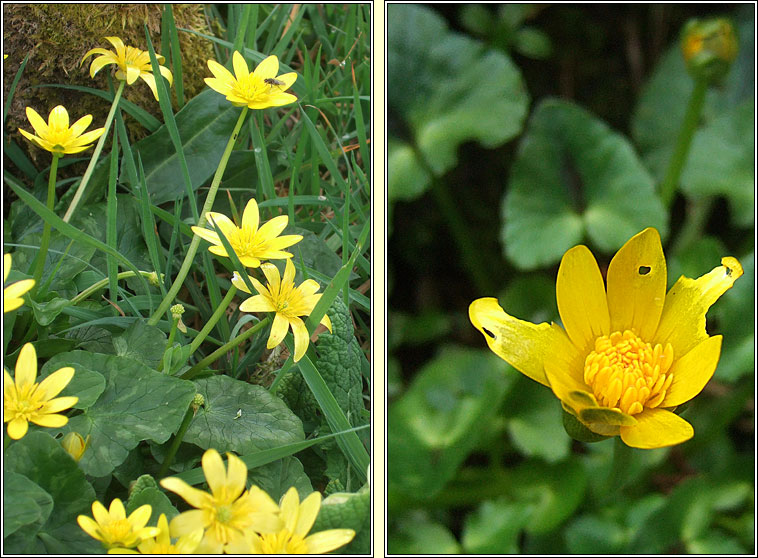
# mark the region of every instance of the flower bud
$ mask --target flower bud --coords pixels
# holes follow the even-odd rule
[[[191,403],[191,406],[193,410],[193,413],[196,414],[198,409],[202,406],[204,405],[204,398],[202,394],[198,393],[196,393]]]
[[[728,72],[738,53],[738,42],[734,26],[728,19],[722,18],[705,20],[690,20],[685,26],[682,33],[681,47],[683,56],[689,73],[696,79],[704,79],[709,83],[718,83]]]
[[[86,441],[78,432],[70,432],[65,435],[61,442],[62,447],[72,456],[75,461],[79,461],[88,447],[90,440],[90,435],[87,436]]]

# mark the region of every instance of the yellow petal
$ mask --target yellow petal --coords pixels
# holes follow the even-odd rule
[[[283,106],[297,101],[298,100],[296,96],[285,92],[280,92],[273,96],[271,96],[265,101],[253,101],[248,104],[249,108],[254,109],[262,109],[272,107]]]
[[[16,282],[10,285],[4,289],[4,298],[16,298],[20,297],[27,292],[32,289],[35,283],[34,279],[27,279]]]
[[[139,78],[141,73],[140,69],[136,67],[131,65],[126,65],[126,80],[127,84],[131,85]]]
[[[53,399],[57,395],[66,387],[73,377],[75,372],[74,367],[64,367],[52,373],[39,383],[38,392],[44,393],[45,400]]]
[[[294,533],[298,534],[304,537],[306,536],[314,524],[320,509],[322,496],[318,491],[314,491],[300,503],[299,511],[296,525],[295,526]]]
[[[206,527],[206,513],[204,510],[196,509],[183,512],[173,518],[169,524],[170,534],[175,537],[181,537],[198,529]]]
[[[96,500],[92,503],[91,508],[93,513],[93,517],[95,521],[99,524],[105,524],[110,521],[110,515],[108,511],[103,504]]]
[[[227,476],[223,461],[219,453],[214,449],[209,449],[202,455],[202,468],[208,485],[213,495],[218,498],[225,490],[227,482]]]
[[[214,212],[209,212],[205,215],[211,227],[214,224],[224,235],[230,242],[236,233],[237,228],[233,221],[223,214]]]
[[[226,490],[226,497],[230,500],[236,500],[244,491],[247,478],[248,469],[244,462],[239,458],[231,453],[227,453],[227,467]]]
[[[229,82],[214,78],[205,78],[204,81],[210,88],[224,95],[228,95],[232,90],[232,86]]]
[[[126,513],[123,504],[119,498],[115,498],[111,503],[109,509],[109,514],[111,519],[126,519]]]
[[[34,384],[37,376],[37,361],[35,349],[33,343],[26,343],[21,350],[18,357],[15,370],[15,383],[18,391],[22,391],[24,387]]]
[[[233,74],[221,64],[214,60],[208,60],[207,63],[208,67],[213,75],[215,79],[228,85],[236,79]]]
[[[295,82],[297,78],[297,72],[288,72],[290,73],[283,74],[276,77],[278,81],[284,82],[284,85],[280,86],[281,90],[285,90],[291,87]]]
[[[61,397],[53,399],[45,404],[43,408],[43,412],[48,413],[57,413],[64,410],[68,409],[75,405],[78,401],[78,396],[68,396],[66,397]]]
[[[157,86],[155,79],[153,75],[145,72],[143,72],[138,75],[150,88],[156,100],[159,100],[159,96]]]
[[[280,314],[275,314],[269,338],[267,344],[267,348],[271,349],[280,344],[286,335],[289,328],[289,321]]]
[[[152,507],[148,504],[144,504],[132,512],[128,518],[128,520],[134,531],[138,531],[146,526],[152,514]]]
[[[259,234],[261,239],[268,240],[278,236],[286,227],[288,223],[288,216],[284,215],[280,215],[270,220],[260,227]]]
[[[236,51],[233,54],[233,67],[235,76],[238,81],[246,78],[249,74],[248,66],[240,52]]]
[[[695,280],[682,276],[668,292],[658,328],[654,337],[654,343],[671,343],[676,358],[687,353],[694,347],[708,337],[705,327],[706,323],[705,315],[712,304],[727,290],[732,287],[734,281],[744,273],[740,262],[732,257],[726,257],[721,259],[722,265]]]
[[[90,536],[97,540],[102,541],[102,537],[100,531],[98,523],[91,518],[82,514],[77,517],[77,522],[82,530],[83,530]]]
[[[251,294],[251,293],[242,277],[235,271],[232,277],[231,282],[237,289],[246,293]],[[248,275],[248,279],[252,280],[252,278]]]
[[[51,112],[48,119],[48,126],[55,130],[68,130],[69,126],[69,116],[67,110],[61,105],[57,105]]]
[[[196,508],[200,508],[204,505],[208,504],[210,497],[209,493],[196,489],[180,479],[173,477],[169,477],[161,480],[160,485],[167,490],[174,492],[183,498],[187,503]],[[172,530],[173,528],[173,520],[172,522]]]
[[[328,315],[325,314],[323,318],[321,319],[320,323],[324,325],[329,331],[331,334],[332,330],[332,324],[330,319]]]
[[[249,229],[253,231],[257,231],[259,224],[259,209],[255,198],[251,198],[247,203],[243,212],[242,221],[242,225],[243,229]]]
[[[275,78],[278,72],[279,64],[277,56],[271,55],[264,59],[255,69],[254,74],[261,79],[271,78]]]
[[[571,340],[581,351],[586,353],[597,337],[610,334],[610,322],[604,282],[595,258],[586,246],[581,245],[568,250],[561,260],[556,283],[557,304],[564,327]]]
[[[282,280],[282,284],[289,286],[294,285],[295,268],[293,263],[291,259],[287,259],[285,265],[285,269],[284,274]]]
[[[21,439],[26,433],[28,430],[28,423],[26,420],[17,417],[10,421],[8,424],[7,430],[9,437],[15,440]]]
[[[556,346],[570,345],[569,339],[559,327],[553,327],[547,323],[535,324],[517,319],[504,312],[495,298],[482,298],[472,302],[469,308],[470,321],[484,336],[491,350],[522,373],[544,385],[548,385],[544,369],[545,360],[552,357]]]
[[[48,125],[36,111],[30,107],[26,107],[26,113],[27,117],[35,132],[39,136],[44,137],[49,135],[49,129]]]
[[[269,299],[261,295],[256,295],[247,299],[240,304],[239,309],[244,312],[275,312],[276,308],[272,304]]]
[[[292,328],[294,337],[295,349],[294,361],[296,362],[300,360],[307,350],[310,338],[308,331],[304,323],[300,318],[294,317],[288,319]]]
[[[280,504],[280,516],[284,523],[284,528],[288,530],[291,533],[296,533],[295,528],[297,523],[299,504],[300,502],[298,493],[295,487],[290,487],[286,493],[282,497]]]
[[[267,280],[269,289],[273,295],[278,295],[280,288],[281,283],[278,268],[274,265],[270,263],[265,263],[261,265],[261,269],[263,272]]]
[[[656,331],[664,304],[667,278],[666,264],[658,231],[653,228],[648,228],[628,240],[616,254],[609,265],[607,279],[607,297],[612,331],[622,331],[632,328],[641,339],[650,339]]]
[[[673,376],[672,382],[661,404],[662,407],[674,407],[686,402],[699,394],[711,378],[718,364],[722,340],[722,335],[707,338],[682,357],[675,361],[670,371]]]
[[[635,416],[638,423],[634,426],[620,426],[620,435],[623,442],[632,447],[648,449],[672,446],[689,440],[695,434],[692,426],[685,420],[670,411],[658,408],[654,409],[647,408],[641,413]]]
[[[3,272],[4,282],[6,281],[11,269],[12,263],[12,257],[10,253],[5,253],[3,260]]]
[[[309,554],[324,554],[336,549],[350,542],[355,536],[355,531],[351,529],[331,529],[308,536],[304,541],[307,547]]]
[[[217,246],[221,244],[220,239],[217,233],[213,231],[201,227],[193,226],[191,228],[192,232],[201,238]]]

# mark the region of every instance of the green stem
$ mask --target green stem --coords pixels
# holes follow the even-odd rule
[[[714,200],[710,197],[707,197],[690,200],[688,200],[687,213],[686,219],[683,225],[671,247],[671,253],[677,255],[686,252],[694,242],[701,238],[711,212]]]
[[[37,255],[33,277],[36,285],[40,285],[40,283],[46,260],[52,228],[49,222],[44,222],[43,231],[40,245],[40,249]],[[51,165],[48,184],[47,207],[50,211],[54,211],[55,199],[55,190],[58,162],[63,154],[53,153],[53,157]]]
[[[233,284],[209,320],[193,340],[190,346],[190,355],[194,353],[204,340],[216,324],[225,311],[237,291],[238,290]]]
[[[91,177],[102,150],[117,108],[123,90],[126,82],[120,81],[110,110],[107,116],[103,133],[100,137],[94,151],[87,168],[75,193],[70,205],[63,218],[64,222],[68,223],[82,198],[85,189]]]
[[[187,430],[191,423],[195,415],[195,409],[192,403],[191,403],[178,430],[167,452],[158,474],[158,479],[164,478],[172,462]]]
[[[678,185],[682,170],[686,162],[693,137],[698,125],[707,92],[708,84],[705,79],[697,79],[690,97],[683,121],[681,125],[677,141],[664,178],[660,185],[660,196],[665,206],[669,207],[674,197]]]
[[[268,317],[228,342],[212,353],[207,357],[185,372],[181,377],[182,379],[189,380],[203,372],[205,368],[231,350],[264,328],[270,322]]]
[[[632,464],[633,450],[622,441],[619,435],[614,438],[614,444],[611,467],[604,492],[606,499],[615,499],[618,495],[628,480],[628,473]]]
[[[179,321],[182,317],[172,314],[173,319],[171,327],[163,357],[156,368],[159,372],[163,370],[165,359],[167,352],[171,349],[175,336]]]
[[[210,186],[208,195],[201,212],[197,227],[203,227],[207,221],[206,213],[211,210],[216,194],[240,129],[244,121],[248,108],[244,106],[224,152]],[[173,301],[181,287],[192,264],[201,239],[194,234],[184,260],[175,280],[159,307],[148,321],[148,325],[156,325]]]
[[[70,302],[74,305],[89,297],[93,293],[100,289],[105,288],[108,284],[109,278],[104,278],[84,290],[73,298]],[[120,280],[138,275],[132,271],[125,271],[117,274],[115,279]],[[154,274],[154,272],[140,271],[140,275],[147,278],[151,278]]]

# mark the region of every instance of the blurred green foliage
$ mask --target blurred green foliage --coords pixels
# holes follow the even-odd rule
[[[388,9],[388,193],[389,197],[388,438],[388,549],[390,553],[654,554],[659,553],[748,553],[754,550],[754,140],[754,6],[636,5],[623,7],[560,5],[438,5],[434,7],[390,5]],[[677,447],[652,450],[624,449],[622,467],[614,466],[614,440],[580,444],[565,434],[560,406],[551,391],[526,378],[491,353],[468,319],[467,306],[476,298],[494,295],[512,316],[537,323],[559,320],[555,299],[555,276],[562,253],[578,243],[588,244],[604,271],[612,255],[627,239],[649,225],[658,228],[664,241],[670,287],[681,274],[695,278],[717,266],[722,256],[737,256],[746,273],[708,312],[708,333],[724,335],[721,359],[711,383],[681,412],[694,426],[695,438]],[[658,194],[694,87],[680,52],[679,33],[689,19],[710,16],[729,17],[738,31],[739,54],[721,85],[709,89],[673,202],[667,206]]]

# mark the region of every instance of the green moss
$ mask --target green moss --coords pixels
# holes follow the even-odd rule
[[[95,47],[113,49],[104,36],[118,36],[128,45],[146,49],[143,25],[147,25],[154,46],[159,52],[161,22],[164,6],[152,4],[4,4],[4,53],[9,56],[4,62],[4,96],[8,95],[8,89],[24,57],[29,53],[29,60],[15,93],[6,121],[11,137],[36,161],[42,157],[43,165],[50,162],[42,151],[31,146],[16,130],[20,127],[32,131],[25,114],[25,107],[30,106],[46,119],[49,112],[55,105],[64,104],[73,121],[85,114],[93,114],[93,127],[102,126],[110,106],[104,99],[87,94],[55,87],[35,87],[44,84],[78,85],[101,89],[107,89],[107,75],[111,67],[103,68],[93,80],[89,75],[90,58],[82,67],[80,62],[85,53]],[[192,98],[204,87],[203,78],[208,76],[206,60],[214,55],[211,42],[189,33],[178,31],[181,51],[185,100]],[[190,29],[209,34],[201,4],[173,4],[173,13],[176,27]],[[124,90],[124,97],[162,120],[160,109],[147,84],[139,80]],[[136,140],[145,135],[145,131],[136,121],[125,115],[132,139]],[[173,102],[176,110],[175,92],[172,87]]]

